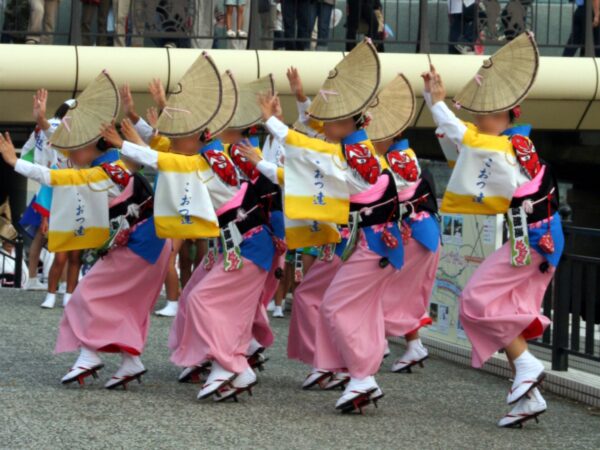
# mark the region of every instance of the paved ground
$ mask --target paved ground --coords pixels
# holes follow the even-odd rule
[[[522,430],[500,430],[494,424],[506,409],[503,403],[508,385],[506,380],[433,358],[425,368],[411,375],[388,374],[389,361],[378,379],[386,394],[379,409],[369,408],[364,416],[341,416],[333,408],[338,392],[302,392],[298,385],[306,374],[306,368],[284,357],[288,320],[275,320],[277,343],[269,352],[271,359],[267,371],[262,373],[254,397],[244,397],[239,404],[215,404],[195,401],[196,386],[179,384],[175,381],[178,369],[169,363],[166,342],[170,319],[154,319],[144,360],[149,372],[142,385],[133,385],[129,391],[104,391],[100,382],[82,388],[61,386],[58,381],[74,360],[74,355],[52,356],[56,328],[62,312],[60,308],[50,311],[39,309],[40,295],[0,289],[0,448],[138,448],[142,449],[161,448],[414,448],[422,449],[511,448],[600,448],[600,417],[587,407],[548,394],[550,409],[539,425],[532,423]],[[117,368],[118,357],[106,357],[107,366],[101,375],[102,383]]]

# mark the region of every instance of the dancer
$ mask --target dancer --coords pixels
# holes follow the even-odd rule
[[[314,367],[339,372],[348,371],[350,379],[335,408],[343,412],[353,411],[381,398],[383,394],[373,375],[378,371],[385,348],[384,316],[380,298],[390,276],[402,267],[403,253],[398,222],[397,192],[388,170],[381,165],[363,128],[365,124],[364,112],[376,93],[379,83],[379,62],[376,51],[370,41],[365,41],[358,46],[336,66],[308,111],[313,118],[324,121],[324,132],[331,143],[308,137],[289,129],[274,117],[273,99],[261,99],[266,128],[286,143],[286,179],[291,169],[298,170],[304,160],[309,184],[292,188],[309,187],[317,176],[316,194],[307,198],[302,197],[295,203],[289,187],[286,183],[286,216],[301,218],[301,211],[294,209],[304,204],[304,217],[341,223],[348,222],[344,205],[348,205],[351,216],[347,237],[349,242],[342,257],[345,261],[338,270],[324,296],[317,325]],[[359,85],[347,82],[360,76],[363,82]],[[319,207],[328,202],[336,204],[324,210]],[[337,192],[329,191],[325,184],[334,185]],[[299,177],[293,179],[300,183]]]
[[[19,173],[46,185],[54,186],[49,238],[50,249],[67,250],[98,247],[102,256],[79,284],[65,310],[60,326],[55,353],[81,350],[78,359],[61,381],[66,384],[76,381],[83,385],[85,377],[94,376],[104,366],[98,352],[122,353],[122,363],[116,373],[104,386],[110,389],[128,384],[132,379],[140,380],[146,370],[140,359],[148,332],[150,312],[159,294],[161,284],[166,272],[170,249],[168,243],[156,238],[152,216],[152,197],[148,185],[141,176],[131,174],[119,159],[118,152],[110,149],[98,133],[100,126],[92,117],[108,122],[116,117],[119,107],[119,94],[108,73],[103,72],[80,95],[65,117],[70,118],[58,127],[51,139],[52,146],[67,152],[76,167],[90,167],[86,169],[51,169],[17,159],[9,134],[0,138],[0,151],[5,161]],[[110,216],[113,235],[109,237],[108,222]]]
[[[209,196],[206,201],[212,203],[213,215],[218,218],[222,245],[222,254],[217,256],[216,249],[210,249],[204,264],[195,271],[183,294],[185,300],[180,307],[170,335],[171,360],[177,365],[187,367],[211,365],[211,371],[197,397],[202,400],[211,397],[216,401],[222,401],[249,390],[256,384],[257,379],[246,358],[246,353],[251,337],[252,324],[264,285],[273,260],[274,248],[256,195],[250,184],[239,180],[232,162],[223,151],[222,144],[217,140],[211,140],[208,130],[227,127],[217,115],[222,103],[222,82],[211,59],[204,53],[179,83],[180,91],[171,95],[157,125],[159,132],[166,136],[185,136],[191,141],[195,140],[200,148],[198,155],[192,157],[156,152],[148,147],[130,142],[117,142],[124,154],[145,165],[159,169],[158,189],[176,189],[183,177],[170,178],[162,173],[168,168],[178,168],[189,173],[189,180],[201,178],[194,189],[205,188]],[[170,233],[181,221],[171,222],[161,231]],[[191,210],[186,209],[184,219],[191,220]],[[124,132],[129,133],[134,128],[124,125]],[[229,121],[232,116],[231,111],[225,111]],[[162,198],[158,190],[156,198]]]
[[[391,367],[392,372],[411,372],[412,366],[421,365],[428,357],[428,352],[419,339],[419,328],[432,323],[428,315],[429,303],[435,280],[439,259],[440,233],[437,203],[433,180],[430,174],[421,170],[416,154],[409,146],[408,140],[400,138],[403,131],[412,121],[415,113],[415,96],[408,80],[403,75],[399,75],[380,92],[369,109],[371,121],[366,130],[377,152],[386,159],[394,178],[398,192],[401,214],[401,228],[405,254],[403,269],[394,273],[390,287],[383,295],[386,335],[390,337],[405,336],[407,343],[407,350]]]
[[[442,211],[473,213],[505,213],[510,237],[509,241],[487,258],[474,273],[460,296],[460,320],[473,347],[472,365],[479,369],[497,350],[504,349],[514,371],[514,379],[506,400],[513,409],[498,422],[501,427],[520,426],[523,422],[535,418],[546,410],[546,403],[538,388],[544,377],[544,365],[528,351],[527,340],[539,337],[551,321],[539,312],[544,294],[562,254],[564,238],[558,213],[558,189],[549,165],[542,161],[528,136],[531,126],[514,126],[513,121],[520,116],[520,104],[535,81],[539,59],[537,47],[531,34],[524,33],[501,49],[483,64],[475,77],[453,100],[463,108],[474,114],[475,124],[466,124],[457,119],[444,102],[446,92],[441,76],[433,69],[424,74],[426,99],[438,128],[437,132],[459,148],[459,154],[442,205]],[[510,78],[511,84],[503,83]]]

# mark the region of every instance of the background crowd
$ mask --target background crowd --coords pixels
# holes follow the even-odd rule
[[[420,11],[420,0],[408,0],[402,8],[397,0],[0,0],[0,23],[3,31],[1,41],[34,44],[53,44],[59,34],[57,20],[61,12],[70,11],[71,29],[77,25],[81,44],[103,46],[165,46],[191,48],[247,48],[251,35],[258,36],[252,48],[298,50],[329,50],[334,41],[349,51],[364,36],[372,37],[381,53],[386,41],[400,42],[394,35],[405,25],[416,29],[414,22]],[[544,3],[533,4],[535,0],[433,0],[429,2],[428,21],[437,20],[440,3],[447,3],[448,20],[447,51],[452,54],[483,53],[483,42],[491,39],[500,43],[510,40],[527,29],[532,29],[534,17],[540,9],[565,6],[572,11],[571,33],[564,37],[556,30],[549,30],[559,34],[564,56],[574,56],[580,48],[583,54],[587,20],[592,22],[596,56],[600,55],[600,0],[550,0]],[[333,40],[333,29],[339,26],[344,28]],[[591,19],[586,12],[586,4],[591,3]],[[79,21],[72,19],[74,10],[80,16]],[[412,17],[399,17],[407,12]]]

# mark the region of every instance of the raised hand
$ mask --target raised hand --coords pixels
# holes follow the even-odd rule
[[[156,78],[150,82],[149,87],[149,91],[154,101],[159,109],[163,109],[166,105],[167,101],[166,94],[164,87],[161,80]]]
[[[153,128],[156,128],[159,116],[157,108],[153,107],[151,107],[147,109],[146,118],[147,123]]]
[[[244,140],[244,141],[236,145],[237,149],[241,152],[244,157],[255,166],[263,159],[256,150],[248,140]]]
[[[122,148],[123,142],[124,142],[122,138],[116,129],[113,122],[110,124],[102,124],[100,131],[101,136],[109,143],[118,149]]]
[[[17,164],[18,159],[15,148],[13,144],[9,133],[5,132],[3,136],[0,132],[0,153],[5,162],[9,165],[13,167]]]
[[[144,146],[146,145],[135,128],[132,122],[128,119],[124,119],[121,123],[121,131],[126,140],[135,144]]]
[[[424,77],[426,90],[429,82],[429,91],[431,95],[432,103],[434,104],[440,101],[444,101],[446,97],[446,91],[441,75],[438,73],[433,65],[430,66],[430,72]]]
[[[140,119],[136,112],[135,107],[134,101],[128,82],[119,89],[121,99],[123,107],[123,111],[126,116],[131,120],[135,122]]]
[[[291,91],[296,97],[297,101],[304,103],[308,99],[304,94],[302,81],[299,73],[297,68],[292,66],[287,70],[286,75],[288,79]]]
[[[38,126],[44,130],[50,129],[50,125],[46,117],[47,107],[48,91],[45,89],[39,89],[33,97],[33,115],[36,122]]]
[[[258,96],[258,102],[262,113],[263,121],[266,121],[273,116],[276,116],[277,112],[277,104],[278,98],[277,94],[273,95],[269,94],[263,94]]]

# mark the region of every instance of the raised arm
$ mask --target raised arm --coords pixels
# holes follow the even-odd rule
[[[33,115],[37,125],[45,134],[49,139],[52,134],[54,130],[46,117],[48,93],[46,89],[39,89],[33,97]]]
[[[427,104],[432,113],[433,119],[439,129],[435,131],[439,135],[443,135],[456,145],[460,145],[468,128],[465,125],[448,107],[445,103],[446,93],[442,78],[431,65],[430,71],[422,74],[424,81],[424,97]]]
[[[158,153],[147,146],[139,143],[135,143],[124,140],[117,131],[113,124],[109,125],[104,125],[101,129],[101,134],[104,139],[112,144],[114,147],[119,149],[122,154],[142,165],[156,169],[158,168]],[[124,122],[123,127],[126,126]]]
[[[44,185],[50,185],[51,181],[50,173],[50,169],[43,166],[20,159],[17,156],[16,150],[13,144],[9,133],[7,131],[4,135],[0,134],[0,152],[5,162],[9,165],[14,168],[16,172],[26,177],[34,180]]]

